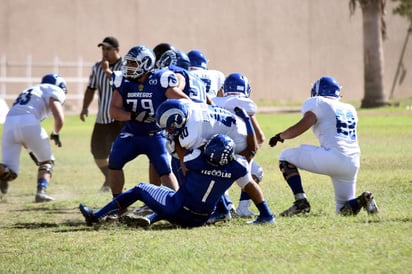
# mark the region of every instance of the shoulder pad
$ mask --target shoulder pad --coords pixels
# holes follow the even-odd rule
[[[176,87],[178,84],[178,79],[175,73],[169,70],[164,70],[162,74],[160,76],[160,83],[162,88]]]
[[[113,71],[112,75],[111,76],[110,83],[113,88],[117,88],[120,87],[121,84],[123,79],[123,75],[122,71]]]

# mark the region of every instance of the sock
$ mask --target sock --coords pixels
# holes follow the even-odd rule
[[[47,179],[43,178],[41,178],[37,180],[37,188],[38,190],[42,189],[46,189],[48,187],[48,183]]]
[[[260,216],[265,217],[273,216],[273,215],[268,206],[266,201],[264,201],[256,205],[257,209],[258,208],[260,215]]]
[[[239,201],[245,200],[249,200],[250,198],[250,197],[246,192],[242,191],[241,192],[240,196]]]
[[[227,202],[225,196],[226,195],[222,195],[218,202],[216,206],[216,211],[223,213],[226,213],[230,211],[230,209],[228,207]]]
[[[112,201],[107,204],[102,208],[95,211],[94,210],[94,215],[99,219],[112,213],[114,213],[120,210],[121,209],[125,209],[139,199],[137,197],[137,192],[135,192],[136,187],[117,195]]]
[[[303,187],[301,181],[301,176],[299,175],[294,175],[296,176],[292,176],[287,179],[287,182],[291,189],[293,193],[293,194],[304,193]]]

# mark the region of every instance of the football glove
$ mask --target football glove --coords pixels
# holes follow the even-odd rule
[[[272,147],[276,146],[277,142],[279,142],[283,143],[284,141],[285,140],[280,137],[280,133],[278,133],[269,140],[269,145]]]
[[[58,147],[62,147],[62,144],[59,137],[59,134],[54,132],[55,131],[53,131],[50,136],[50,139],[53,140]]]

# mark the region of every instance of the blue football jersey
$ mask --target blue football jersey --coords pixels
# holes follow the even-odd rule
[[[221,196],[234,182],[240,180],[239,185],[243,185],[249,182],[249,179],[247,175],[247,162],[242,158],[237,158],[225,166],[213,166],[207,162],[200,150],[194,150],[185,155],[185,164],[188,169],[183,182],[178,192],[183,192],[184,198],[184,205],[196,212],[212,212]]]
[[[113,73],[112,78],[113,90],[117,90],[121,95],[123,99],[123,106],[126,111],[140,112],[147,111],[153,118],[153,122],[150,123],[134,121],[126,121],[124,131],[137,135],[145,135],[156,132],[161,130],[158,126],[155,120],[155,111],[160,104],[167,99],[166,94],[167,89],[171,87],[176,87],[178,83],[178,80],[175,73],[166,68],[167,69],[158,70],[151,72],[150,76],[142,83],[140,83],[135,80],[123,77],[121,73]]]
[[[173,72],[181,74],[185,79],[186,84],[185,85],[183,92],[190,97],[192,101],[200,103],[206,103],[206,87],[204,83],[199,77],[184,69],[177,66],[171,65],[168,68]]]

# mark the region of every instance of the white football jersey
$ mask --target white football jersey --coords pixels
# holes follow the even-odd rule
[[[248,114],[250,116],[256,114],[257,109],[257,105],[249,98],[244,97],[240,96],[228,95],[230,96],[216,97],[212,98],[213,103],[218,106],[226,109],[234,113],[234,108],[237,107],[243,108]]]
[[[317,117],[317,121],[312,128],[313,132],[318,139],[321,146],[327,149],[336,149],[347,155],[360,154],[360,148],[357,141],[357,128],[358,119],[356,110],[352,105],[341,102],[338,100],[320,96],[308,98],[302,105],[302,114],[308,111],[312,111]]]
[[[198,68],[194,69],[193,68],[189,71],[193,74],[197,76],[204,82],[206,87],[206,91],[210,98],[212,98],[216,96],[219,90],[223,85],[225,80],[225,76],[222,72],[217,70],[199,69]]]
[[[247,142],[246,137],[247,135],[246,126],[243,120],[229,111],[219,107],[199,103],[187,102],[189,112],[188,119],[184,128],[179,136],[179,141],[182,147],[189,150],[201,147],[215,134],[225,134],[232,138],[236,144],[234,152],[239,153],[247,148]]]
[[[20,94],[7,114],[10,115],[33,114],[37,119],[41,121],[45,119],[49,116],[50,112],[49,103],[50,98],[53,98],[57,100],[62,104],[63,104],[66,98],[65,92],[62,89],[55,85],[49,84],[39,84],[26,89],[22,92]]]

